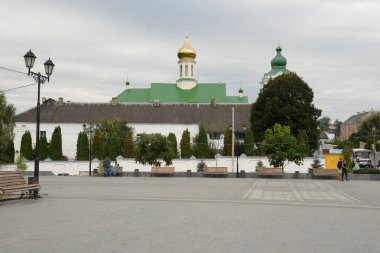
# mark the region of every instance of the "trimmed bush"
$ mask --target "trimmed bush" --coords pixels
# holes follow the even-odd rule
[[[373,168],[365,168],[355,171],[354,170],[354,174],[380,174],[380,170]]]

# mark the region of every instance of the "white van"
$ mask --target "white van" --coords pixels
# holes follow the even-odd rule
[[[372,164],[370,159],[369,156],[371,152],[370,150],[364,149],[352,149],[353,154],[353,157],[359,165],[361,167],[372,167]]]

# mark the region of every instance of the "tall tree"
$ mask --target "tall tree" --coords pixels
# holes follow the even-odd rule
[[[105,148],[104,139],[104,135],[102,131],[98,130],[96,130],[94,136],[92,144],[92,158],[96,158],[100,160],[104,159],[103,154],[105,153],[104,148]]]
[[[90,159],[89,158],[89,142],[87,134],[84,132],[80,132],[78,135],[77,143],[77,147],[76,158],[78,161],[82,161]]]
[[[136,159],[135,157],[136,162],[140,163],[144,165],[148,164],[152,166],[161,166],[162,162],[160,160],[162,159],[166,165],[170,165],[174,156],[174,152],[173,152],[170,141],[164,136],[160,134],[142,134],[138,142],[136,154]]]
[[[265,138],[260,147],[260,152],[261,152],[268,157],[269,162],[272,166],[284,168],[285,161],[297,163],[295,164],[299,165],[302,163],[304,156],[298,143],[296,138],[292,134],[289,126],[282,126],[279,124],[275,124],[274,129],[267,129],[265,133]]]
[[[310,154],[309,147],[309,143],[307,133],[305,130],[299,130],[298,137],[298,142],[300,150],[299,150],[304,156],[308,156]]]
[[[325,116],[319,119],[318,120],[319,127],[321,131],[328,131],[331,124],[331,119],[329,117]]]
[[[33,160],[33,154],[32,139],[31,134],[29,131],[25,131],[21,139],[21,143],[20,152],[25,159],[29,160]]]
[[[248,156],[253,156],[254,154],[254,141],[253,134],[251,129],[247,128],[245,132],[244,147],[244,153]]]
[[[110,136],[109,143],[109,148],[108,146],[109,153],[109,157],[111,160],[115,160],[117,156],[121,155],[122,153],[122,142],[119,137],[120,136],[116,133],[114,133]]]
[[[200,126],[199,131],[199,133],[196,139],[196,151],[197,149],[196,156],[198,158],[209,158],[210,152],[208,142],[207,134],[203,126]]]
[[[321,114],[321,110],[316,108],[313,103],[313,91],[297,74],[293,73],[280,75],[263,86],[258,96],[257,100],[253,103],[251,111],[251,128],[258,143],[264,139],[266,129],[271,128],[277,123],[284,125],[289,126],[293,135],[297,135],[299,129],[306,129],[308,137],[312,141],[310,147],[313,150],[318,149],[319,132],[318,129],[318,119]]]
[[[372,150],[372,149],[374,142],[375,142],[379,141],[380,131],[380,112],[374,112],[368,117],[360,124],[359,129],[357,133],[350,136],[349,140],[357,145],[358,145],[359,142],[365,142],[366,144],[366,148]]]
[[[128,158],[133,158],[135,154],[135,145],[133,139],[133,133],[132,131],[128,131],[125,136],[123,144],[123,157]]]
[[[51,160],[61,160],[63,159],[62,148],[62,137],[61,130],[60,126],[56,126],[54,130],[51,138],[50,147],[50,152],[49,152]]]
[[[40,160],[44,160],[47,159],[48,155],[48,144],[46,136],[42,136],[40,139],[39,152],[39,158]]]
[[[13,131],[15,126],[15,108],[12,104],[8,104],[4,93],[0,90],[0,163],[9,163],[14,161],[14,147],[13,145],[14,135]]]
[[[174,154],[174,158],[178,158],[178,146],[176,136],[174,133],[169,133],[168,137],[167,137],[171,144],[172,149]]]
[[[190,133],[187,128],[183,133],[182,136],[180,143],[181,154],[181,158],[183,159],[190,158],[192,154],[190,142]]]
[[[231,156],[232,154],[232,131],[228,126],[224,132],[224,142],[223,151],[223,155],[227,156]]]
[[[333,122],[335,123],[333,124],[335,128],[334,132],[335,138],[338,138],[340,136],[341,132],[341,130],[340,130],[342,122],[337,119]]]

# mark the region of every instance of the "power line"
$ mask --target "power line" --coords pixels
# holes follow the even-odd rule
[[[38,84],[37,83],[33,83],[31,84],[25,85],[9,89],[5,90],[0,90],[4,92],[8,92],[14,90],[23,88],[28,87],[34,85]]]
[[[28,73],[19,71],[17,70],[12,69],[0,66],[0,69],[5,70],[12,72],[21,74],[26,75],[28,75]]]

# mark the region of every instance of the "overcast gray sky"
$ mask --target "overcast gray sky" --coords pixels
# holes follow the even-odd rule
[[[191,46],[197,50],[196,78],[200,82],[227,82],[228,95],[236,95],[241,85],[250,101],[254,102],[261,87],[259,83],[264,73],[270,71],[270,61],[275,55],[275,49],[279,40],[288,63],[287,68],[301,76],[313,90],[315,95],[314,102],[324,116],[344,121],[351,115],[364,110],[380,110],[380,83],[378,75],[380,68],[379,52],[380,42],[380,0],[310,0],[239,0],[229,1],[207,0],[192,1],[176,0],[153,1],[143,0],[76,1],[72,0],[58,1],[41,0],[37,1],[0,0],[0,66],[26,72],[23,56],[30,48],[37,57],[33,71],[43,71],[43,63],[50,57],[56,66],[50,82],[41,86],[41,97],[61,98],[75,102],[107,102],[124,90],[127,75],[132,87],[150,87],[150,82],[164,82],[173,83],[178,79],[177,51],[183,44],[185,36],[189,34]],[[37,86],[33,86],[6,92],[8,102],[14,104],[19,113],[36,106]],[[33,83],[33,79],[27,76],[0,69],[0,89],[4,90]]]

